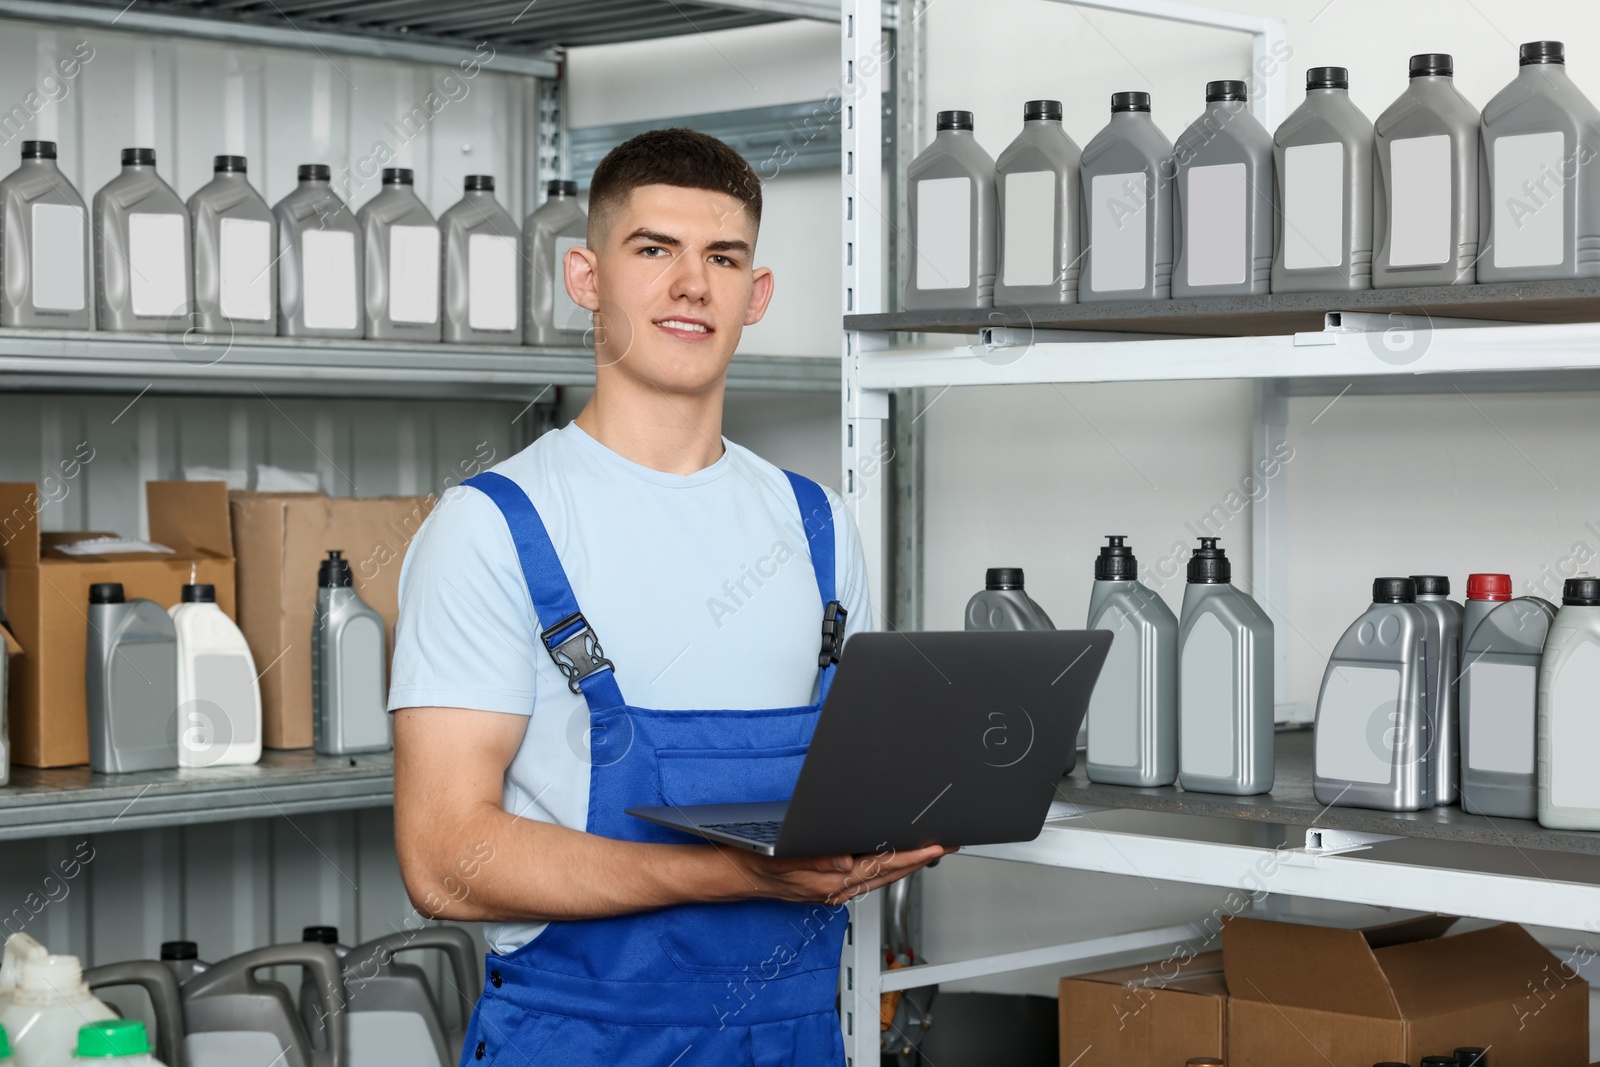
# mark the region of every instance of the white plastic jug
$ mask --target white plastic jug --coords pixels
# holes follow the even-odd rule
[[[27,960],[23,964],[12,1001],[0,1014],[0,1023],[11,1037],[16,1067],[72,1067],[79,1029],[87,1023],[115,1019],[115,1012],[91,994],[84,982],[81,962],[75,956],[46,956]]]
[[[28,960],[44,958],[48,953],[44,946],[25,933],[15,933],[6,941],[3,954],[0,958],[0,1014],[11,1003],[24,965]]]
[[[217,606],[213,584],[190,584],[183,587],[182,602],[169,610],[177,635],[179,727],[178,732],[179,767],[203,767],[257,763],[262,751],[262,706],[255,662],[240,628]]]

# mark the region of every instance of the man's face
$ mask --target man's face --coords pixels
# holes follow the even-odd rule
[[[634,188],[625,204],[613,211],[595,247],[568,258],[568,288],[578,303],[596,312],[596,360],[603,373],[621,373],[669,393],[700,393],[716,387],[722,380],[745,326],[759,322],[773,293],[771,270],[752,268],[757,229],[741,201],[727,193],[662,185]]]

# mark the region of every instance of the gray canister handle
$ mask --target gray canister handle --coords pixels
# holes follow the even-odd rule
[[[108,987],[135,985],[144,989],[152,1002],[156,1023],[155,1045],[157,1059],[170,1067],[184,1067],[184,1036],[181,995],[176,978],[169,967],[157,961],[141,960],[107,965],[84,972],[84,981],[90,990]]]

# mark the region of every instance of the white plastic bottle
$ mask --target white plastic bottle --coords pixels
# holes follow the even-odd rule
[[[169,610],[177,635],[178,679],[178,746],[180,767],[203,767],[257,763],[262,754],[262,706],[255,662],[240,628],[217,606],[213,584],[190,584],[183,587],[182,602]]]
[[[1583,575],[1565,580],[1562,603],[1549,632],[1542,656],[1537,698],[1537,815],[1540,824],[1552,829],[1600,830],[1600,779],[1594,774],[1592,760],[1600,742],[1600,578]]]
[[[11,1036],[16,1067],[71,1067],[80,1029],[87,1023],[115,1019],[116,1015],[109,1007],[92,995],[85,984],[79,959],[73,956],[47,956],[25,961],[12,1002],[0,1014],[0,1023]]]
[[[108,1021],[91,1023],[80,1027],[74,1060],[85,1061],[107,1061],[108,1067],[113,1062],[118,1067],[166,1067],[152,1053],[144,1023],[135,1019],[113,1019]]]
[[[27,934],[19,932],[11,935],[6,941],[3,956],[0,960],[0,1015],[2,1015],[13,999],[23,966],[29,960],[45,958],[49,953],[44,946]]]

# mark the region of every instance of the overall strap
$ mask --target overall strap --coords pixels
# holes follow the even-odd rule
[[[836,547],[832,507],[821,487],[809,479],[785,470],[796,497],[823,609],[822,632],[823,643],[819,659],[821,674],[820,695],[825,698],[836,669],[838,653],[843,643],[846,614],[836,594],[835,571]]]
[[[592,712],[622,706],[624,701],[614,676],[613,663],[605,659],[599,641],[583,615],[541,517],[523,490],[512,480],[492,472],[483,472],[461,483],[484,493],[497,505],[506,520],[542,631],[540,640],[574,692],[583,694]]]

